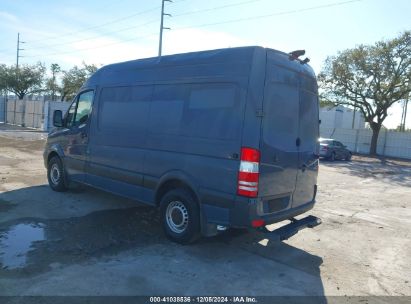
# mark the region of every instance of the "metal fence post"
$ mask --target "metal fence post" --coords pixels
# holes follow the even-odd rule
[[[386,129],[385,128],[384,140],[383,144],[383,148],[382,155],[385,156],[386,145],[387,137],[388,130]]]
[[[15,99],[14,102],[14,111],[13,124],[16,124],[16,113],[17,99]]]
[[[46,101],[44,105],[44,111],[43,127],[43,131],[48,131],[49,114],[50,110],[49,108],[50,106],[50,102],[48,101]]]
[[[358,153],[358,143],[359,133],[359,129],[356,129],[355,142],[355,144],[354,151]]]

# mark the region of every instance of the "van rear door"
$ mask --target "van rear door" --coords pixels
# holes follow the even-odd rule
[[[298,171],[295,192],[294,190],[292,207],[296,207],[312,201],[315,195],[318,171],[319,140],[319,122],[317,85],[314,74],[307,67],[302,66],[302,73],[300,78],[299,119],[299,152]]]
[[[318,139],[319,135],[318,114],[318,94],[315,76],[311,69],[295,61],[290,61],[286,55],[268,51],[267,56],[266,79],[264,93],[262,131],[260,145],[261,161],[260,165],[259,196],[268,202],[268,210],[264,210],[265,213],[279,211],[284,209],[297,207],[312,201],[314,197],[318,171]]]
[[[263,112],[262,131],[260,145],[261,160],[260,164],[259,197],[263,197],[265,201],[269,202],[269,210],[265,210],[265,213],[277,211],[291,207],[292,195],[295,189],[299,158],[298,151],[297,142],[299,127],[299,79],[298,70],[289,69],[279,65],[274,61],[284,61],[283,56],[268,52],[266,72],[266,83],[264,91]]]

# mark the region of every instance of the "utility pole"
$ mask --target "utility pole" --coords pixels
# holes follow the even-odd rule
[[[356,104],[356,101],[353,109],[352,127],[352,129],[354,129],[355,123],[356,109],[357,102]]]
[[[24,41],[20,41],[20,35],[18,32],[17,43],[17,48],[16,65],[16,70],[18,70],[19,64],[19,58],[23,57],[24,56],[20,56],[20,51],[23,50],[25,50],[20,48],[20,44],[26,43]]]
[[[164,27],[163,24],[164,16],[166,16],[166,15],[171,17],[171,14],[164,13],[164,10],[165,2],[172,2],[172,0],[162,0],[161,18],[160,27],[159,44],[158,57],[161,57],[162,53],[162,42],[163,30],[166,29],[171,29],[168,27]]]

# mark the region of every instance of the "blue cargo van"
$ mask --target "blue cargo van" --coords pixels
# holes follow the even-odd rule
[[[71,182],[86,184],[160,208],[162,223],[167,236],[180,243],[190,243],[201,235],[210,236],[228,228],[257,228],[272,238],[286,239],[301,229],[318,225],[321,221],[312,215],[296,221],[295,216],[304,213],[314,206],[317,188],[319,123],[317,83],[313,70],[304,62],[293,55],[260,47],[242,47],[181,54],[137,60],[105,66],[97,71],[83,86],[63,118],[62,111],[54,111],[53,122],[55,127],[49,135],[44,153],[44,159],[50,186],[54,191],[65,191]],[[270,233],[264,226],[289,219],[292,223]]]

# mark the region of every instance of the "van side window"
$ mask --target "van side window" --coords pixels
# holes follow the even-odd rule
[[[227,84],[206,83],[202,84],[192,84],[188,102],[188,106],[184,114],[183,122],[184,124],[183,135],[197,137],[220,139],[235,139],[237,136],[241,122],[240,112],[241,114],[240,104],[237,98],[237,87],[233,84]]]
[[[242,121],[240,103],[237,97],[238,93],[238,89],[236,85],[228,83],[202,83],[200,84],[185,84],[163,85],[156,85],[154,90],[150,113],[149,126],[150,132],[160,134],[170,134],[178,136],[201,138],[218,139],[222,140],[237,139]]]
[[[180,135],[181,133],[180,127],[184,127],[182,121],[184,107],[189,91],[190,85],[184,84],[177,84],[175,85],[156,85],[154,90],[151,104],[149,128],[150,132],[160,134],[165,134]]]
[[[235,87],[232,85],[218,85],[215,84],[211,85],[192,85],[190,94],[189,103],[189,109],[209,109],[209,110],[221,108],[229,108],[233,107],[235,99]]]
[[[79,95],[76,113],[74,121],[74,125],[80,125],[86,123],[88,119],[91,109],[94,92],[95,91],[88,91]]]
[[[109,133],[118,133],[118,131],[124,131],[128,132],[133,129],[133,133],[138,132],[142,132],[147,127],[149,111],[149,104],[152,94],[153,86],[126,86],[122,87],[109,87],[103,88],[100,95],[98,125],[99,130]]]

